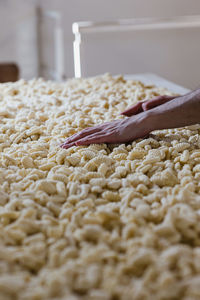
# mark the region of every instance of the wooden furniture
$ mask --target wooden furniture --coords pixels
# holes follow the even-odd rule
[[[19,79],[19,69],[17,65],[13,63],[0,63],[0,83],[8,82],[11,81],[11,82],[16,81]]]

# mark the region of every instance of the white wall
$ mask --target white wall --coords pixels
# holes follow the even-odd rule
[[[23,78],[27,78],[33,77],[38,75],[37,50],[37,33],[35,29],[37,20],[35,10],[35,4],[29,1],[0,0],[0,62],[13,62],[18,64],[21,68],[21,75]]]
[[[63,24],[65,31],[65,46],[66,60],[65,64],[68,76],[73,76],[73,52],[72,43],[74,38],[71,29],[71,24],[76,21],[83,21],[88,20],[97,21],[114,20],[119,18],[150,17],[164,17],[171,16],[200,14],[200,1],[194,0],[147,0],[97,0],[80,0],[54,1],[44,0],[40,3],[44,9],[50,8],[51,9],[58,9],[62,11],[63,20]]]
[[[74,39],[71,28],[73,22],[78,21],[83,21],[87,20],[100,21],[139,17],[161,17],[181,15],[187,15],[200,14],[200,1],[196,0],[147,0],[84,0],[45,0],[39,1],[17,0],[19,1],[11,0],[0,0],[0,24],[1,28],[5,28],[4,32],[0,31],[0,61],[10,59],[14,60],[16,55],[15,49],[11,40],[9,40],[12,35],[12,31],[14,38],[15,26],[13,20],[20,19],[20,15],[26,14],[27,6],[37,4],[44,10],[57,10],[62,13],[65,42],[65,68],[67,77],[71,77],[74,75],[73,64],[73,48],[72,44]],[[198,61],[198,57],[194,57],[194,61]],[[6,40],[7,32],[10,38]]]

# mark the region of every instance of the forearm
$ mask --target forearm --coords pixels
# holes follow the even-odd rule
[[[60,147],[67,149],[73,146],[78,146],[99,143],[124,143],[132,141],[138,138],[146,137],[151,131],[158,129],[165,129],[181,127],[198,123],[200,123],[200,89],[193,92],[170,101],[149,110],[144,110],[143,112],[139,112],[128,118],[113,121],[105,123],[92,127],[87,128],[67,139]],[[132,112],[135,112],[135,107]]]
[[[182,96],[148,111],[147,112],[147,117],[149,125],[152,130],[162,129],[166,129],[182,127],[200,123],[200,89],[199,89]]]

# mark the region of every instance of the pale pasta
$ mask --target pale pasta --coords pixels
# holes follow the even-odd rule
[[[200,151],[200,124],[184,128],[155,131],[147,139],[140,139],[127,144],[99,144],[75,147],[63,151],[59,146],[68,137],[88,127],[115,119],[121,119],[120,112],[138,101],[149,99],[162,94],[173,95],[169,91],[153,86],[146,86],[139,81],[125,80],[122,76],[114,77],[107,74],[87,79],[72,79],[63,83],[58,83],[36,79],[29,81],[21,80],[15,83],[0,84],[0,273],[0,300],[43,300],[47,299],[72,300],[194,300],[199,299],[200,291]]]

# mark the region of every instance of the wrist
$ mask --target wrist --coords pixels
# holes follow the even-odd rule
[[[151,110],[143,112],[145,113],[144,119],[145,125],[148,129],[149,133],[155,130],[159,129],[159,128],[161,125],[161,121],[159,115]]]

